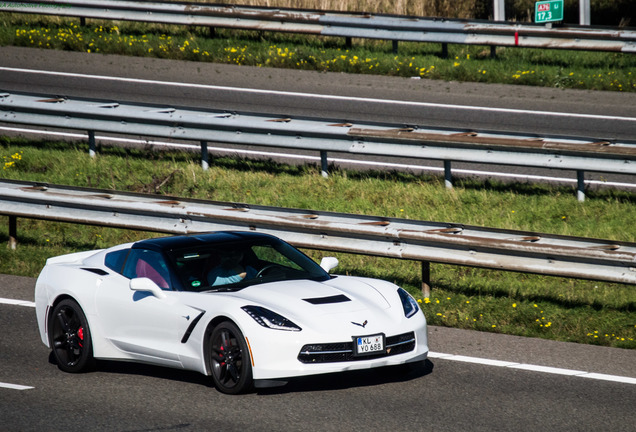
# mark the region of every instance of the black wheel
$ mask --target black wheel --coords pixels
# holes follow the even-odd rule
[[[237,394],[245,392],[251,389],[253,385],[251,363],[250,356],[245,339],[241,332],[235,324],[229,321],[225,321],[215,327],[211,334],[210,353],[210,361],[212,376],[217,389],[223,393],[230,394]]]
[[[74,300],[66,299],[56,305],[53,309],[49,318],[48,328],[50,344],[58,366],[62,371],[74,373],[85,371],[92,366],[93,362],[91,335],[87,320],[80,306]]]

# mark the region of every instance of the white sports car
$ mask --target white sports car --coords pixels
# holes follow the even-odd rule
[[[219,391],[230,394],[248,391],[253,387],[281,385],[292,377],[395,365],[424,361],[428,353],[426,320],[417,303],[404,289],[385,281],[367,278],[329,275],[329,271],[337,265],[336,258],[323,258],[320,266],[300,251],[276,237],[250,232],[220,232],[205,234],[156,238],[117,246],[104,250],[81,252],[48,259],[36,283],[35,294],[37,320],[42,340],[53,352],[59,368],[68,372],[80,372],[90,367],[95,359],[126,360],[197,371],[212,377]]]

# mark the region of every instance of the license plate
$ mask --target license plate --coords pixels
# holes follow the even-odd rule
[[[378,335],[363,336],[355,338],[355,355],[359,356],[375,354],[384,352],[385,349],[384,336],[383,334],[376,334]]]

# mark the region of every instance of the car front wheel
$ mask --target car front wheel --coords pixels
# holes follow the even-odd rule
[[[210,363],[212,371],[212,377],[218,390],[227,394],[237,394],[249,391],[253,386],[252,372],[250,356],[246,341],[241,332],[235,324],[229,321],[225,321],[216,326],[212,332],[210,344]]]
[[[66,299],[56,305],[53,309],[50,316],[48,329],[51,347],[58,366],[62,371],[73,373],[81,372],[87,370],[93,363],[91,335],[87,319],[80,306],[74,300]]]

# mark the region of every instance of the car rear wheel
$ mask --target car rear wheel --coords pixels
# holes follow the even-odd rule
[[[66,372],[75,373],[87,370],[93,363],[92,344],[90,331],[87,319],[80,306],[74,300],[66,299],[59,303],[53,308],[49,320],[49,337],[54,356],[60,369]]]
[[[212,332],[210,344],[210,363],[212,371],[212,377],[218,390],[227,394],[236,394],[243,393],[250,390],[253,386],[252,372],[250,356],[246,341],[241,332],[235,324],[229,321],[225,321],[216,326]]]

